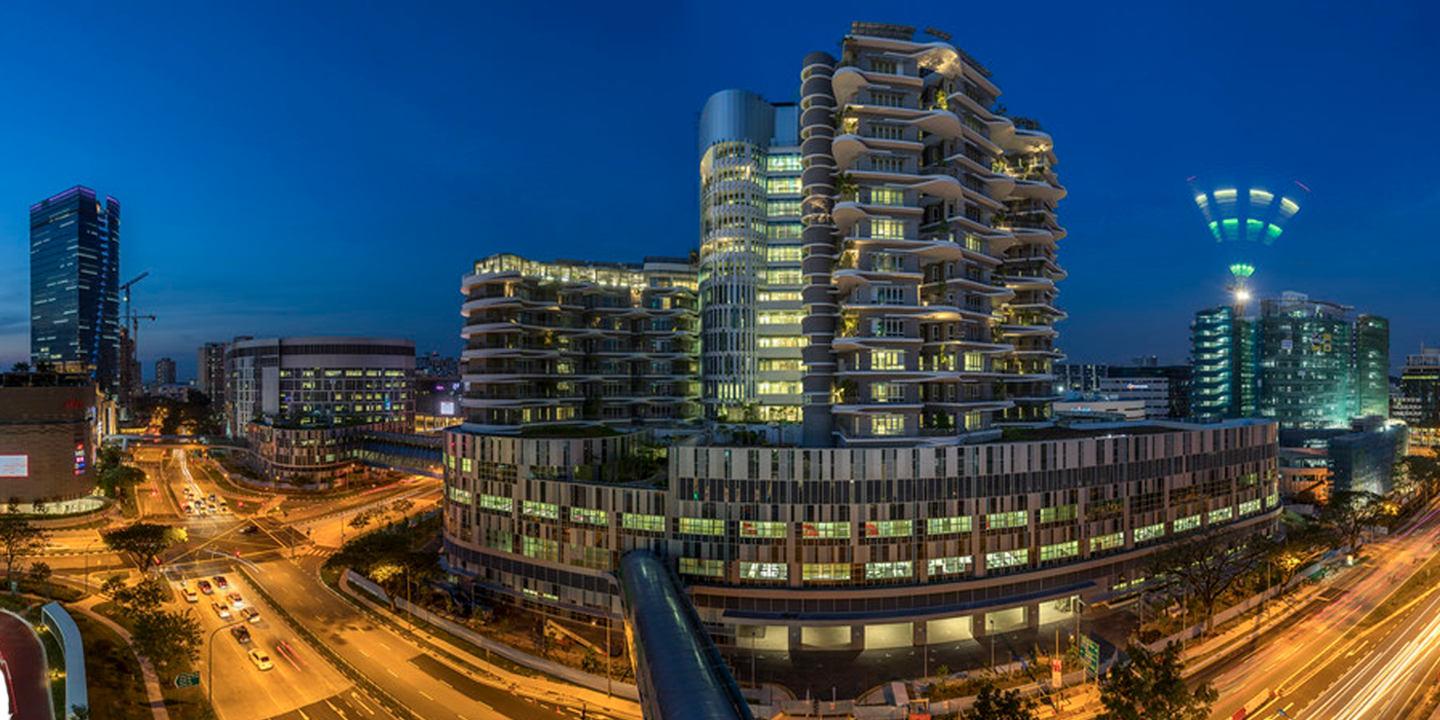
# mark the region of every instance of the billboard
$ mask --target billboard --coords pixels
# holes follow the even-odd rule
[[[0,455],[0,478],[23,478],[28,477],[28,455]]]

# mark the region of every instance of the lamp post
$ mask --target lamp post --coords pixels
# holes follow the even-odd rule
[[[989,625],[989,631],[988,633],[990,641],[990,667],[992,674],[996,674],[995,659],[995,647],[994,626],[994,622],[993,618],[988,619]]]
[[[212,631],[207,641],[208,649],[207,672],[208,676],[206,689],[207,693],[207,703],[213,706],[213,677],[214,673],[213,650],[213,637],[221,631],[240,624],[245,621],[234,621],[224,624]]]

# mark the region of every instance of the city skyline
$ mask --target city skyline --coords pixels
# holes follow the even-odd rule
[[[22,91],[64,116],[8,120],[8,137],[25,137],[0,188],[0,359],[7,366],[29,354],[25,206],[80,183],[126,199],[123,280],[152,271],[134,293],[136,311],[158,315],[142,340],[141,362],[177,357],[180,378],[193,378],[196,347],[238,335],[339,334],[409,337],[421,351],[459,352],[451,297],[470,262],[524,241],[545,248],[534,256],[625,260],[644,255],[682,255],[698,245],[695,133],[705,98],[724,88],[748,88],[775,102],[794,101],[800,81],[772,71],[798,62],[794,47],[829,47],[841,22],[816,22],[788,9],[767,9],[761,26],[699,7],[656,8],[644,28],[601,16],[552,27],[520,10],[454,12],[444,27],[376,14],[312,17],[347,31],[312,45],[305,34],[241,16],[201,22],[183,13],[144,26],[95,5],[95,40],[58,59],[23,34],[26,27],[56,21],[42,8],[16,13],[4,67],[25,78]],[[847,16],[938,27],[997,68],[1002,104],[1040,119],[1064,150],[1058,172],[1066,187],[1062,256],[1074,279],[1062,284],[1059,304],[1068,312],[1059,346],[1075,361],[1111,361],[1142,354],[1182,361],[1191,311],[1224,300],[1221,251],[1196,219],[1185,177],[1256,173],[1301,179],[1315,191],[1252,280],[1258,295],[1294,290],[1391,317],[1395,359],[1440,333],[1420,312],[1439,292],[1424,280],[1428,248],[1402,267],[1374,262],[1381,241],[1440,214],[1440,190],[1413,176],[1434,153],[1421,134],[1437,103],[1422,74],[1436,59],[1418,36],[1429,9],[1393,7],[1337,21],[1275,9],[1219,7],[1203,15],[1150,7],[1125,23],[1057,5],[1030,26],[1026,37],[1047,37],[1045,51],[1004,32],[966,30],[1003,25],[905,10],[886,18],[854,9]],[[1365,173],[1335,156],[1364,146],[1352,123],[1334,111],[1336,93],[1359,87],[1383,102],[1385,146],[1405,151],[1366,153]],[[580,176],[628,188],[621,203],[588,200],[555,184],[556,172],[576,164],[575,148],[646,147],[647,152],[607,153],[608,162]],[[90,102],[114,108],[104,119],[78,112],[80,102],[18,70],[39,65],[42,56],[55,73],[115,65]],[[647,119],[613,111],[618,89],[643,95]],[[576,69],[595,60],[630,69],[601,84]],[[532,27],[472,44],[466,27]],[[252,42],[268,49],[251,64],[234,61]],[[720,55],[738,36],[751,51],[735,58]],[[534,52],[545,42],[572,48],[568,53]],[[512,113],[491,98],[510,98],[524,108]],[[515,144],[519,116],[531,141]],[[148,45],[167,49],[134,54],[125,48]],[[523,71],[505,58],[529,57]]]

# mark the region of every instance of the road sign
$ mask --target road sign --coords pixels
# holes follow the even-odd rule
[[[1052,659],[1051,664],[1051,683],[1053,689],[1059,689],[1063,684],[1063,663],[1062,659],[1057,657]]]
[[[1080,638],[1080,652],[1082,664],[1087,668],[1092,675],[1098,676],[1099,662],[1099,643],[1087,635]]]
[[[199,685],[199,671],[195,672],[180,674],[175,677],[174,684],[176,688],[183,688]]]

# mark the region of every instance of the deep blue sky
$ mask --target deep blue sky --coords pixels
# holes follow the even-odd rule
[[[1190,175],[1300,179],[1314,190],[1280,242],[1261,257],[1257,285],[1263,293],[1295,288],[1393,318],[1392,358],[1440,338],[1437,227],[1440,216],[1436,12],[1429,4],[1236,3],[862,3],[698,3],[337,3],[131,4],[123,3],[10,3],[0,14],[0,67],[6,110],[0,116],[0,362],[7,366],[28,354],[28,204],[80,182],[123,202],[122,275],[153,272],[135,291],[136,307],[161,319],[142,330],[142,360],[170,354],[191,377],[197,344],[241,334],[365,334],[414,338],[419,349],[458,352],[458,281],[473,259],[495,252],[616,260],[687,252],[696,244],[695,127],[705,97],[719,89],[744,86],[777,100],[794,99],[801,57],[813,50],[835,51],[851,19],[940,27],[991,70],[1010,112],[1039,119],[1055,139],[1065,186],[1062,303],[1070,313],[1060,339],[1073,361],[1118,361],[1143,353],[1183,360],[1190,313],[1221,298],[1225,253],[1207,235],[1184,184]]]

